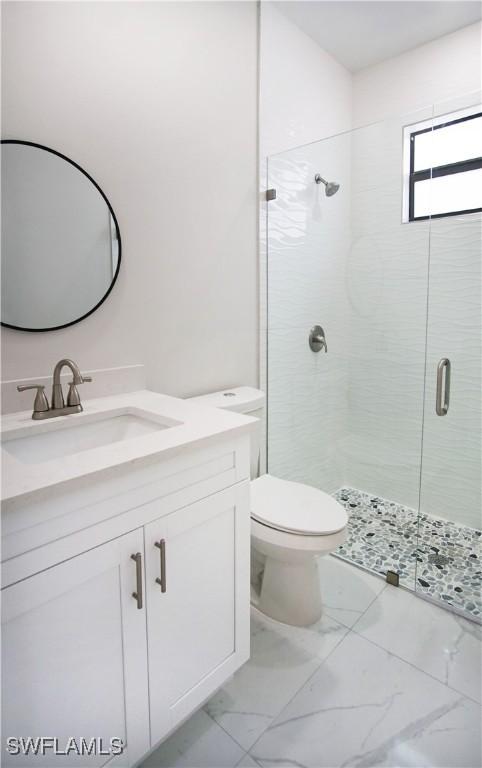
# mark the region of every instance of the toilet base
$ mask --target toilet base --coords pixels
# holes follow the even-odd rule
[[[278,621],[295,626],[308,626],[318,621],[322,613],[321,597],[317,562],[314,556],[310,556],[294,562],[266,557],[260,592],[256,606],[261,612]]]
[[[346,538],[346,526],[336,533],[319,535],[301,535],[272,528],[252,518],[251,524],[252,562],[251,581],[258,598],[254,603],[259,610],[268,616],[283,623],[299,626],[308,626],[320,620],[322,612],[318,558],[336,550]]]

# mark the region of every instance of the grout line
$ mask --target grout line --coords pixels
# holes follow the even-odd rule
[[[264,730],[249,749],[250,757],[252,757],[251,752],[256,745],[269,729],[273,723],[291,703],[305,686],[309,684],[312,679],[331,656],[341,645],[352,630],[341,624],[342,628],[347,630],[343,637],[337,642],[333,648],[309,676],[300,686],[293,695],[277,714],[272,718],[271,722]],[[332,620],[336,621],[332,617],[328,617]]]
[[[235,768],[238,768],[241,764],[243,760],[247,757],[257,766],[261,765],[254,759],[254,758],[250,753],[248,749],[238,763],[236,764]]]
[[[380,596],[386,589],[388,585],[386,583],[378,594],[373,598],[356,620],[353,625],[347,628],[351,631],[354,631],[354,628],[356,625],[363,617]]]
[[[320,662],[310,675],[300,685],[292,696],[272,718],[270,723],[263,731],[253,744],[249,748],[247,752],[252,759],[251,751],[255,745],[268,729],[272,723],[291,702],[301,690],[309,681],[331,655],[340,645],[350,632],[350,629],[337,620],[327,614],[323,614],[328,618],[338,624],[340,628],[346,630],[345,634],[342,636],[326,656]],[[216,724],[224,730],[236,744],[243,749],[247,749],[239,743],[217,720],[206,712]],[[274,623],[274,624],[281,623],[269,617],[265,617],[264,614],[256,609],[260,614],[262,618]],[[249,660],[245,663],[249,665]],[[282,625],[286,627],[291,625]]]
[[[341,628],[346,630],[345,634],[338,641],[325,658],[324,657],[306,680],[302,683],[293,695],[272,718],[270,723],[251,746],[248,751],[252,759],[251,751],[273,723],[304,687],[313,677],[330,657],[334,651],[338,648],[349,635],[352,629],[339,620],[328,613],[324,612],[321,619],[325,616],[340,626]],[[359,621],[378,598],[384,591],[388,585],[386,583],[378,594],[372,599],[360,615],[355,623]],[[245,749],[229,732],[225,730],[221,724],[206,712],[216,724],[224,730],[236,744]],[[279,623],[274,620],[267,617],[270,622],[271,620],[274,624]],[[263,614],[256,609],[260,613],[261,617],[266,618]],[[338,563],[341,558],[337,559]]]
[[[446,687],[461,697],[477,705],[482,709],[482,703],[473,698],[467,694],[462,692],[423,669],[405,658],[381,645],[372,639],[365,636],[354,628],[352,630],[356,636],[370,643],[376,647],[410,666],[410,667]]]
[[[234,738],[232,734],[227,731],[225,727],[214,718],[205,708],[208,703],[210,699],[209,699],[202,708],[202,710],[212,721],[216,725],[224,732],[235,745],[243,750],[244,754],[239,762],[249,753],[246,751],[246,747],[242,745]],[[222,686],[221,688],[210,698],[214,698],[222,689]],[[245,663],[249,663],[249,661]],[[242,669],[243,667],[239,668]]]
[[[358,623],[373,604],[386,589],[389,585],[385,582],[381,589],[367,605],[365,609],[360,614],[354,623],[349,626],[344,624],[342,620],[333,616],[327,612],[326,615],[333,619],[347,628],[352,631],[354,626]],[[383,579],[383,576],[375,573],[342,558],[334,554],[333,556],[336,558],[337,562],[342,562],[347,563],[348,567],[354,566],[364,573],[368,573],[373,576],[377,576]]]
[[[327,655],[320,662],[306,680],[300,685],[292,696],[272,718],[270,723],[263,731],[245,753],[244,757],[248,756],[256,762],[252,752],[256,745],[282,713],[309,683],[336,650],[341,646],[352,632],[356,637],[369,643],[393,657],[405,663],[418,672],[443,685],[465,700],[482,708],[482,706],[478,701],[447,684],[404,658],[362,635],[355,627],[369,610],[385,591],[389,585],[385,583],[379,593],[370,601],[352,626],[348,626],[325,610],[323,615],[333,621],[346,631]],[[241,748],[245,749],[221,724],[206,712],[211,719]],[[341,558],[335,558],[339,561],[347,562]],[[416,600],[417,595],[411,593]],[[359,569],[368,572],[364,568]]]
[[[353,628],[345,625],[340,621],[327,613],[326,615],[333,621],[341,625],[341,627],[347,630],[343,636],[312,673],[297,690],[295,694],[291,698],[273,718],[271,722],[274,722],[284,710],[307,684],[311,681],[314,676],[331,656],[343,643],[353,630]],[[387,585],[385,585],[382,589],[370,602],[361,614],[358,620],[362,618],[365,613],[384,591]],[[258,742],[261,737],[266,733],[270,726],[268,726],[250,748],[250,752]],[[357,633],[354,633],[358,636],[361,636]]]
[[[382,650],[390,656],[408,665],[417,672],[446,687],[456,695],[463,701],[467,701],[477,706],[482,710],[482,705],[471,697],[449,686],[405,659],[390,651],[371,640],[365,637],[352,628],[348,630],[342,639],[328,655],[321,664],[305,682],[291,699],[273,719],[271,724],[263,732],[256,741],[250,748],[249,755],[253,760],[254,758],[251,752],[256,745],[269,729],[273,723],[291,703],[305,686],[308,684],[336,649],[338,649],[349,636],[352,632],[359,639],[364,640],[380,650]],[[379,595],[369,604],[372,605],[379,596]],[[362,613],[367,613],[368,608]]]
[[[347,631],[345,634],[320,664],[300,687],[287,703],[283,707],[278,714],[274,716],[270,724],[257,739],[249,749],[250,757],[252,757],[251,752],[273,723],[291,703],[300,692],[312,679],[319,671],[326,661],[330,658],[334,651],[338,649],[349,636],[353,632],[358,638],[366,639],[359,633],[355,631],[353,627],[356,625],[389,585],[385,584],[378,594],[373,598],[360,615],[355,623],[352,627],[348,627],[338,620],[328,614],[326,614],[331,619],[342,625]],[[396,654],[390,654],[386,649],[381,649],[393,656]],[[413,667],[419,671],[417,667]]]
[[[355,622],[351,625],[344,624],[342,620],[335,617],[327,612],[326,615],[339,623],[344,627],[350,631],[352,631],[355,626],[363,617],[368,610],[375,602],[385,590],[386,585],[369,603],[364,611],[360,613]],[[348,608],[344,610],[349,610]]]

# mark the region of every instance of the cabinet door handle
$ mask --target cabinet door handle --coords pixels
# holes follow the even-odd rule
[[[137,608],[142,610],[143,606],[143,599],[142,576],[142,555],[139,551],[135,554],[131,554],[131,558],[136,564],[136,591],[132,593],[132,597],[137,601]]]
[[[161,592],[164,593],[166,592],[166,544],[164,539],[159,540],[161,541],[155,542],[155,546],[160,550],[160,579],[158,576],[155,580],[161,587]]]
[[[450,395],[450,387],[451,365],[450,360],[446,358],[442,358],[439,362],[437,368],[436,402],[436,411],[437,415],[442,416],[446,415],[449,409]]]

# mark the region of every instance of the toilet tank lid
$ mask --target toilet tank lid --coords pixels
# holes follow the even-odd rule
[[[261,409],[265,403],[265,394],[261,390],[247,386],[241,386],[199,396],[188,399],[191,402],[196,402],[202,405],[213,407],[221,408],[232,411],[245,414]]]

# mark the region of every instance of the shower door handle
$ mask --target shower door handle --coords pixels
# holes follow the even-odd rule
[[[436,401],[436,415],[443,416],[447,414],[449,408],[450,396],[450,387],[451,365],[449,358],[442,358],[439,362],[437,368]]]

